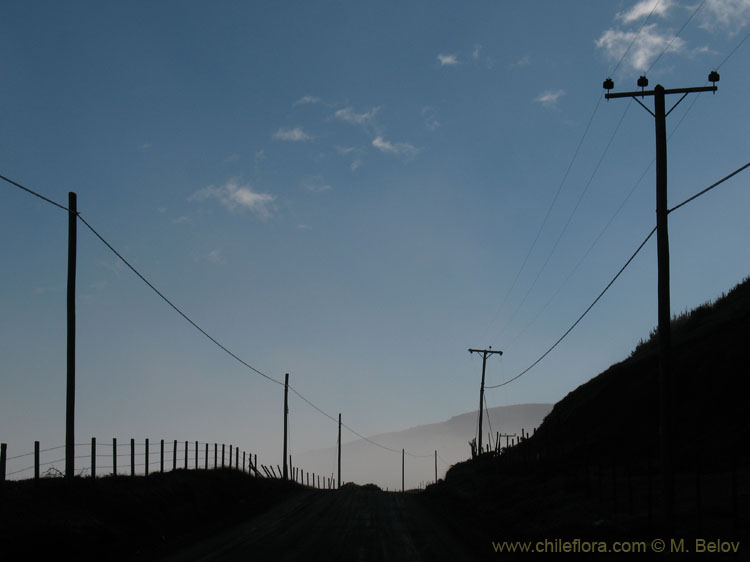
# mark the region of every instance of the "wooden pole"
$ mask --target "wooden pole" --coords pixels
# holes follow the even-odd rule
[[[405,449],[402,448],[402,492],[406,491],[405,490],[405,475],[404,477],[405,472],[404,468],[405,466],[404,459],[405,461]]]
[[[221,450],[222,454],[221,461],[221,467],[224,468],[225,458],[225,444],[222,444]]]
[[[65,479],[72,479],[74,475],[75,451],[74,438],[75,384],[75,303],[76,266],[77,226],[77,194],[69,191],[68,204],[69,213],[68,218],[68,260],[67,283],[67,373],[66,396],[66,436],[65,459]]]
[[[246,453],[247,452],[243,451],[242,461],[242,471],[245,472],[246,472]]]
[[[209,445],[207,442],[205,445],[205,460],[204,458],[205,465],[205,469],[208,470],[208,463],[209,449]]]
[[[35,441],[34,448],[34,479],[38,481],[40,477],[40,445],[39,441]]]
[[[437,484],[438,478],[437,459],[437,451],[435,450],[434,462],[435,470],[435,481]],[[498,439],[499,441],[499,436]]]
[[[117,439],[113,437],[113,475],[117,476]]]
[[[189,455],[188,448],[188,442],[186,439],[184,447],[184,469],[187,470],[188,468],[188,453]]]
[[[199,444],[197,440],[195,443],[195,469],[197,470],[199,467],[199,455],[198,450]]]
[[[147,437],[145,440],[145,465],[144,463],[145,469],[144,468],[145,473],[145,476],[148,476],[149,472],[149,440]]]
[[[232,468],[233,460],[233,447],[230,443],[229,448],[229,468]]]
[[[239,469],[239,451],[238,447],[235,447],[235,468],[236,470]]]
[[[164,471],[164,439],[161,439],[160,444],[160,472],[163,473]]]
[[[7,449],[7,443],[0,443],[0,482],[4,482],[6,478]]]
[[[96,479],[96,438],[92,436],[91,441],[91,475],[92,479]]]
[[[134,438],[131,438],[130,442],[130,446],[131,456],[130,454],[131,462],[131,477],[135,476],[135,442]]]
[[[287,449],[288,409],[288,384],[289,374],[285,373],[284,396],[284,411],[283,432],[284,432],[283,439],[283,479],[287,480],[288,475],[287,458]]]
[[[338,434],[338,476],[339,490],[341,485],[341,428],[342,424],[341,417],[341,413],[339,413]]]
[[[177,462],[177,440],[173,440],[173,466],[172,471],[176,470]]]
[[[216,442],[214,445],[214,468],[217,468],[218,456],[218,445]]]

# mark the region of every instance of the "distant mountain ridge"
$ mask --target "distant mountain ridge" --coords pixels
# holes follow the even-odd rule
[[[351,481],[362,484],[371,482],[390,489],[401,488],[401,448],[406,449],[405,476],[407,488],[417,487],[420,483],[434,481],[434,451],[438,452],[438,478],[443,477],[448,466],[471,457],[469,442],[475,435],[478,411],[456,415],[445,421],[418,426],[399,431],[379,434],[367,437],[382,446],[395,451],[389,451],[360,439],[342,444],[342,478],[344,482]],[[539,425],[552,408],[552,404],[532,403],[489,408],[489,421],[486,416],[483,425],[484,441],[486,444],[491,427],[494,442],[496,433],[521,434],[522,429],[529,433]],[[309,471],[330,475],[336,472],[336,447],[300,453],[293,462]]]

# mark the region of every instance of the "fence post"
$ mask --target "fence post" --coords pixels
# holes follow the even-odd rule
[[[188,442],[186,439],[185,444],[184,452],[185,450],[184,457],[184,467],[186,471],[188,468]]]
[[[149,440],[147,437],[145,440],[145,471],[145,475],[148,476],[149,472]]]
[[[7,443],[0,443],[0,483],[4,482],[6,478],[6,470],[7,448]]]
[[[235,449],[235,469],[239,469],[239,450],[236,446]]]
[[[96,479],[96,438],[92,436],[91,441],[91,475],[92,479]]]
[[[177,456],[177,440],[173,440],[173,471],[176,470]]]
[[[131,477],[135,477],[135,442],[134,438],[131,438],[130,442],[131,456]]]
[[[230,443],[229,448],[229,467],[231,470],[232,465],[233,455],[233,447]]]
[[[218,456],[218,445],[216,442],[214,445],[214,468],[217,468]]]
[[[196,439],[195,446],[195,469],[197,470],[199,467],[199,461],[198,448],[199,444],[197,440]]]
[[[242,459],[243,459],[242,471],[245,472],[246,466],[246,453],[247,452],[243,451],[243,455]]]
[[[225,444],[222,444],[221,453],[222,451],[221,466],[223,468],[224,468],[225,454]]]
[[[204,458],[205,464],[205,468],[207,471],[208,467],[208,459],[209,449],[209,445],[207,442],[205,445],[205,460]]]
[[[40,442],[35,440],[34,445],[34,479],[39,481],[40,473],[39,475],[40,459]]]
[[[117,439],[113,437],[113,476],[117,476]]]
[[[164,439],[161,439],[160,444],[160,472],[163,473],[164,471]]]

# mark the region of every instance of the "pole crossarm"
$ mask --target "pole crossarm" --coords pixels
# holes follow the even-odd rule
[[[492,350],[490,349],[488,350],[472,349],[467,350],[471,353],[478,352],[476,353],[493,354],[498,354],[502,355],[503,353],[502,351],[498,350]]]
[[[712,86],[694,87],[688,88],[668,89],[664,89],[664,95],[677,94],[682,94],[704,92],[709,92],[707,91],[716,92],[719,88],[714,85]],[[647,90],[643,91],[622,92],[612,93],[605,93],[605,99],[611,99],[629,97],[634,97],[655,96],[655,90]]]

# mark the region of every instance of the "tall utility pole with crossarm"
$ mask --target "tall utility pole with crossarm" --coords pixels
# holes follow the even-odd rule
[[[630,92],[610,93],[614,85],[610,77],[605,80],[603,86],[607,91],[604,98],[609,99],[630,97],[635,100],[655,118],[656,153],[656,204],[658,287],[658,325],[659,383],[659,424],[660,460],[662,479],[662,497],[665,520],[671,521],[674,507],[674,481],[672,461],[670,390],[671,386],[671,365],[670,356],[671,340],[670,283],[669,260],[667,179],[667,151],[666,118],[677,105],[690,93],[717,91],[716,83],[720,77],[716,71],[712,71],[708,78],[712,86],[673,89],[664,89],[660,84],[647,91],[648,81],[644,75],[639,78],[637,84],[643,90]],[[665,106],[665,95],[682,94],[679,100],[667,112]],[[637,98],[654,96],[654,110],[652,111]]]
[[[482,376],[480,390],[479,417],[479,430],[477,454],[481,454],[482,450],[482,424],[483,416],[484,394],[485,380],[486,362],[488,355],[495,354],[502,355],[503,352],[498,350],[492,350],[491,345],[488,349],[468,349],[470,353],[483,353],[483,359]]]

